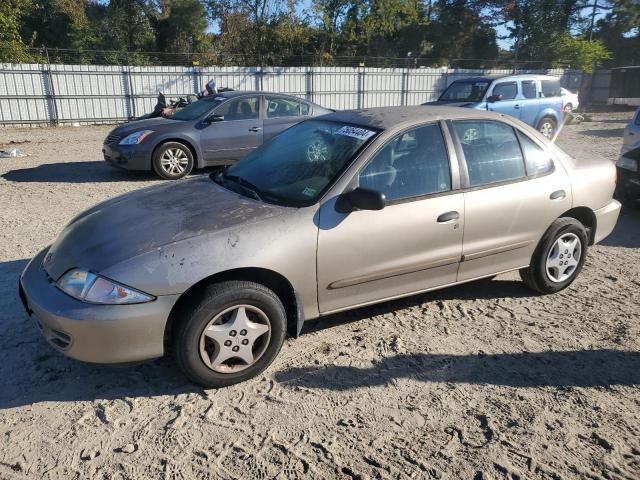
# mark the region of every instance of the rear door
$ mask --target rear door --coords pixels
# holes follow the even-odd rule
[[[287,97],[272,95],[264,95],[265,104],[264,123],[264,141],[267,141],[289,127],[305,119],[310,113],[310,107],[308,103],[304,101]]]
[[[533,79],[525,79],[519,81],[520,85],[521,98],[520,107],[520,120],[534,127],[537,119],[540,108],[540,101],[538,98],[538,94],[539,88],[537,80]]]
[[[571,188],[568,176],[560,164],[556,165],[550,153],[544,146],[507,123],[491,120],[462,120],[451,122],[453,133],[458,140],[463,159],[461,181],[464,188],[465,220],[463,255],[457,279],[461,281],[490,275],[528,265],[534,250],[543,234],[555,219],[571,208]]]
[[[231,162],[240,158],[263,143],[263,129],[261,111],[261,95],[249,95],[233,98],[219,106],[212,114],[222,117],[222,121],[215,121],[203,127],[201,134],[201,143],[205,156],[205,161],[209,164],[222,164]]]
[[[516,118],[520,118],[520,112],[521,102],[518,98],[518,83],[515,81],[503,81],[494,83],[491,92],[489,92],[488,96],[501,96],[500,100],[487,104],[490,111],[494,111],[512,116]]]

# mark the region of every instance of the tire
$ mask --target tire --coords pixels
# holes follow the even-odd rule
[[[270,365],[279,353],[285,338],[287,325],[285,309],[281,301],[274,292],[260,284],[244,281],[228,281],[210,285],[203,289],[179,314],[179,321],[172,339],[173,354],[179,367],[190,380],[206,388],[220,388],[238,383],[258,375]],[[234,330],[233,316],[242,309],[246,320],[238,313]],[[245,358],[250,350],[255,363],[248,363]],[[267,325],[269,331],[261,333]],[[208,336],[205,330],[211,332]]]
[[[557,123],[553,118],[549,117],[544,117],[538,125],[537,130],[541,133],[547,138],[553,138],[556,132],[557,127]]]
[[[530,266],[519,271],[522,280],[529,288],[544,294],[555,293],[569,286],[575,279],[582,269],[587,253],[588,238],[586,229],[583,224],[573,218],[564,217],[555,220],[543,236],[534,252]],[[578,242],[577,247],[570,253],[566,252],[571,249],[569,240],[573,241],[575,238]],[[565,264],[558,267],[549,267],[558,261]],[[575,262],[575,258],[579,248],[579,259]],[[562,248],[554,249],[561,244]]]
[[[184,144],[177,142],[168,142],[159,146],[154,152],[152,162],[153,170],[161,177],[168,180],[177,180],[189,174],[192,170],[194,166],[194,158],[190,149]]]

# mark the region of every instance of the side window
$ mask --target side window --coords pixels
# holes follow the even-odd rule
[[[521,83],[522,93],[525,98],[529,99],[533,99],[537,98],[536,89],[536,84],[535,80],[523,80]]]
[[[300,112],[302,116],[308,116],[310,113],[310,106],[309,104],[305,102],[301,102],[301,112]]]
[[[557,97],[561,96],[561,88],[559,80],[541,80],[541,92],[543,97],[548,98],[553,97]]]
[[[301,115],[301,110],[302,102],[280,97],[265,96],[266,114],[267,118],[296,117]],[[308,105],[306,105],[307,109],[308,112]]]
[[[259,96],[253,96],[251,97],[243,97],[230,100],[222,104],[215,112],[215,114],[224,116],[225,121],[258,119],[259,115]]]
[[[471,187],[521,178],[525,176],[524,160],[513,128],[501,122],[472,120],[473,121],[454,121],[453,125],[457,135],[460,140],[465,158]]]
[[[502,96],[501,100],[511,100],[516,98],[517,92],[517,86],[516,82],[502,82],[504,83],[499,83],[494,86],[492,94],[495,95],[500,95]]]
[[[388,201],[398,200],[451,190],[451,180],[448,155],[440,127],[436,124],[418,127],[400,134],[389,141],[370,161],[359,174],[359,186],[384,193]]]
[[[541,175],[550,172],[553,168],[553,163],[548,153],[526,136],[518,131],[518,135],[525,159],[527,175]]]
[[[638,109],[635,120],[635,124],[638,125],[640,125],[640,109]]]

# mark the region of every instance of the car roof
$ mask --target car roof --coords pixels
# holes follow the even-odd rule
[[[338,111],[317,118],[325,120],[341,122],[383,130],[399,129],[407,126],[424,122],[453,119],[473,119],[482,118],[499,119],[505,117],[503,114],[481,110],[445,106],[425,105],[413,106],[385,107]]]
[[[510,80],[532,79],[547,80],[559,80],[559,77],[552,76],[548,75],[538,74],[514,74],[510,75],[493,75],[477,76],[461,78],[458,78],[454,81],[489,81],[509,79]]]
[[[285,97],[304,101],[309,103],[313,103],[303,98],[281,93],[251,90],[228,90],[217,93],[217,95],[227,98],[231,98],[243,95],[273,95],[281,97]]]

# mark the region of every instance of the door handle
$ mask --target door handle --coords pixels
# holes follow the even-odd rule
[[[553,200],[561,199],[566,197],[566,192],[563,190],[557,190],[550,194],[550,199]]]
[[[457,211],[451,211],[442,214],[437,218],[437,222],[440,223],[445,223],[453,220],[457,220],[461,217]]]
[[[514,107],[515,109],[519,109],[521,107],[519,106],[521,105],[518,104],[514,105]]]
[[[258,132],[262,130],[262,128],[258,127],[253,127],[249,128],[249,131],[254,132]]]

